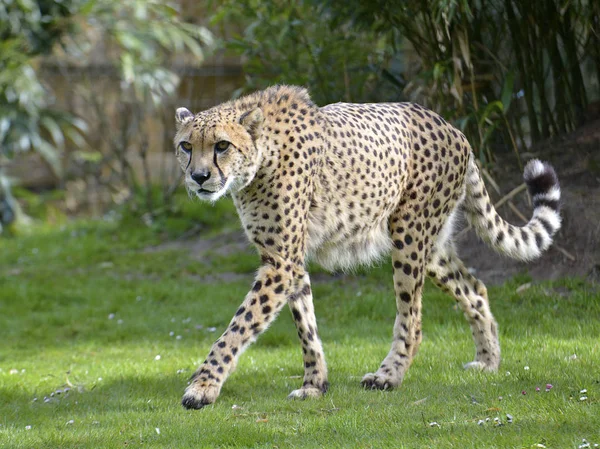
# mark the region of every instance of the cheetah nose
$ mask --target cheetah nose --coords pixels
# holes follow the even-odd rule
[[[211,175],[209,171],[199,171],[191,174],[191,178],[200,186],[211,177]]]

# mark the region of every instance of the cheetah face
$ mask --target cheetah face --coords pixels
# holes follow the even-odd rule
[[[214,202],[229,192],[240,191],[251,183],[260,165],[261,153],[257,141],[260,136],[263,120],[262,110],[258,108],[245,112],[234,110],[213,109],[194,115],[184,107],[176,110],[177,131],[174,142],[177,156],[184,174],[185,185],[190,195],[194,195],[203,200]]]

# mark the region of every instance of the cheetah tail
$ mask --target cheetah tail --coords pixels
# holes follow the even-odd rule
[[[465,207],[465,214],[468,221],[475,229],[478,235],[498,252],[518,260],[527,261],[538,258],[552,243],[552,237],[561,227],[561,218],[559,213],[560,199],[560,189],[557,175],[550,164],[536,160],[529,161],[525,167],[523,176],[529,192],[532,198],[534,208],[532,217],[526,225],[520,227],[509,224],[498,214],[491,202],[473,156],[471,156],[467,176]]]

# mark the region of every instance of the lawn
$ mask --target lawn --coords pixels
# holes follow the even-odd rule
[[[27,236],[0,239],[0,448],[105,448],[128,447],[171,448],[299,448],[303,447],[362,448],[575,448],[600,443],[600,290],[574,279],[538,284],[517,293],[517,288],[529,280],[524,276],[488,290],[499,327],[504,360],[498,373],[465,372],[461,367],[475,352],[468,324],[449,298],[428,284],[424,299],[423,345],[401,388],[392,392],[363,391],[358,383],[364,373],[375,370],[389,349],[395,310],[390,268],[387,264],[347,276],[330,276],[312,266],[315,307],[329,367],[331,388],[320,400],[288,401],[286,395],[301,384],[302,356],[290,312],[284,310],[274,325],[242,356],[237,369],[225,385],[217,403],[199,411],[184,410],[179,402],[188,379],[227,324],[249,287],[259,261],[250,248],[242,251],[188,250],[185,239],[164,245],[189,226],[191,216],[200,239],[219,236],[218,222],[228,223],[222,242],[237,225],[231,205],[189,205],[186,213],[151,229],[133,220],[70,223],[62,226],[38,226]]]

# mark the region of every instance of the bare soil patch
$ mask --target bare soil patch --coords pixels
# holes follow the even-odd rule
[[[242,252],[248,252],[250,249],[250,245],[242,230],[236,230],[223,233],[210,238],[199,238],[196,233],[190,236],[170,241],[154,246],[146,248],[144,251],[149,253],[158,251],[179,250],[189,253],[190,257],[196,260],[203,261],[215,254],[225,256]]]
[[[538,260],[527,264],[518,262],[498,255],[477,238],[474,232],[470,231],[459,240],[459,252],[467,266],[475,268],[477,276],[491,284],[501,282],[519,273],[529,273],[534,280],[556,279],[567,276],[581,277],[594,282],[600,281],[600,119],[585,125],[571,134],[536,145],[530,152],[525,154],[529,159],[534,157],[549,161],[555,167],[561,184],[562,198],[561,202],[562,228],[555,237],[555,244]],[[500,158],[492,174],[504,195],[522,182],[520,170],[513,155],[508,154]],[[528,219],[531,215],[531,207],[524,191],[513,199],[514,206]],[[525,223],[506,205],[499,208],[501,215],[510,222],[519,225]],[[500,199],[502,195],[494,195],[493,188],[487,187],[494,200]]]

